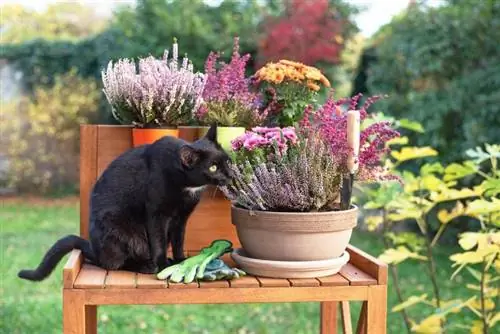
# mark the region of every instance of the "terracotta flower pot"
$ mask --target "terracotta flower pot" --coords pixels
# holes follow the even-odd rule
[[[243,127],[225,127],[217,126],[217,140],[224,150],[228,151],[232,150],[231,145],[231,141],[243,134],[244,134],[246,129]],[[209,127],[201,127],[199,130],[199,138],[203,137],[208,131]]]
[[[189,142],[193,142],[197,140],[199,137],[199,131],[200,127],[198,126],[180,126],[178,127],[179,133],[179,138],[185,140]]]
[[[358,208],[354,206],[350,210],[338,211],[303,213],[281,212],[252,211],[232,206],[231,210],[232,222],[236,227],[238,237],[247,255],[256,259],[280,261],[307,261],[326,260],[340,257],[345,250],[351,237],[352,229],[356,226]]]
[[[150,144],[161,138],[165,136],[179,137],[179,130],[176,128],[152,128],[154,129],[146,128],[148,129],[142,128],[133,128],[132,131],[133,146],[135,147],[140,146],[146,144]]]

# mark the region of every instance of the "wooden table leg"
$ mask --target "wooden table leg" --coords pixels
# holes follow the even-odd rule
[[[387,328],[387,285],[376,285],[374,286],[370,286],[368,290],[367,313],[367,334],[386,334]]]
[[[63,289],[63,334],[97,334],[97,307],[92,305],[85,305],[84,300],[84,291],[80,291],[71,289]]]
[[[367,328],[367,303],[368,302],[364,301],[361,309],[357,325],[356,333],[359,334],[366,334]]]
[[[349,301],[341,301],[341,313],[342,323],[343,333],[346,334],[353,334],[351,318],[350,307]]]
[[[327,302],[321,302],[320,305],[321,309],[320,334],[337,334],[337,317],[338,301],[329,301]]]

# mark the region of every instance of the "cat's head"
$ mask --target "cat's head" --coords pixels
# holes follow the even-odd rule
[[[209,184],[221,186],[226,185],[230,182],[232,174],[229,165],[229,156],[217,142],[217,127],[212,124],[206,135],[193,143],[184,145],[180,150],[180,159],[186,174],[190,186],[201,186]]]

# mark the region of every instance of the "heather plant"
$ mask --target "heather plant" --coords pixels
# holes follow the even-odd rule
[[[232,55],[230,62],[226,63],[222,61],[218,62],[221,54],[212,52],[208,56],[205,64],[206,82],[203,92],[204,103],[196,114],[196,118],[203,124],[216,124],[220,126],[242,126],[248,128],[261,124],[266,116],[266,110],[260,109],[261,101],[260,94],[256,91],[251,90],[250,79],[245,76],[245,69],[250,58],[250,54],[240,55],[239,50],[239,39],[235,37]]]
[[[328,144],[336,164],[341,172],[344,174],[348,172],[347,165],[348,157],[351,151],[347,141],[347,111],[359,108],[360,119],[361,123],[359,154],[357,158],[359,166],[356,176],[359,181],[367,181],[386,180],[394,178],[384,166],[384,159],[389,151],[389,149],[386,143],[399,136],[399,133],[393,129],[392,122],[385,120],[380,120],[369,116],[367,109],[375,102],[381,98],[381,96],[375,96],[368,98],[364,104],[358,107],[358,103],[361,93],[353,97],[335,100],[332,94],[325,103],[315,110],[311,105],[305,109],[304,116],[300,123],[301,128],[305,131],[318,132],[321,136]]]
[[[296,134],[293,128],[257,128],[233,141],[233,163],[231,167],[234,173],[233,183],[223,188],[224,194],[238,206],[251,210],[298,212],[327,211],[335,209],[339,194],[341,177],[332,155],[328,147],[319,136]]]
[[[157,59],[152,56],[139,60],[138,64],[129,59],[121,59],[114,63],[110,61],[106,70],[102,71],[103,90],[109,103],[112,107],[112,114],[120,122],[126,124],[132,124],[139,127],[155,127],[174,126],[188,123],[194,116],[202,102],[202,94],[206,79],[204,74],[194,72],[193,66],[186,55],[179,63],[178,58],[178,44],[174,39],[172,58],[168,58],[168,49],[164,54],[163,59]]]
[[[304,114],[304,110],[310,106],[315,105],[317,96],[321,86],[330,87],[330,83],[326,77],[316,68],[299,63],[287,60],[281,60],[277,63],[268,63],[256,72],[254,76],[256,85],[264,91],[264,104],[268,110],[268,117],[266,122],[272,125],[276,125],[281,127],[290,126],[295,126],[302,118]]]

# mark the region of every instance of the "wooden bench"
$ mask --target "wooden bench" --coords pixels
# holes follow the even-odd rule
[[[97,305],[177,304],[256,303],[285,302],[321,302],[321,333],[337,333],[337,312],[340,307],[344,333],[352,333],[349,306],[349,301],[363,301],[362,308],[357,327],[357,333],[386,333],[387,281],[387,266],[355,247],[349,246],[350,261],[338,274],[328,277],[305,279],[276,279],[249,276],[230,281],[196,282],[189,284],[176,284],[158,280],[154,276],[123,271],[109,271],[84,263],[80,251],[73,250],[63,271],[63,323],[64,333],[97,333]],[[115,157],[131,147],[131,127],[94,125],[82,125],[81,131],[80,198],[80,235],[88,239],[89,197],[92,186],[100,174]],[[213,190],[207,190],[188,224],[185,243],[188,255],[194,253],[215,239],[224,238],[232,241],[237,248],[239,243],[234,229],[230,222],[230,203]],[[231,262],[230,258],[226,256],[226,261]]]

